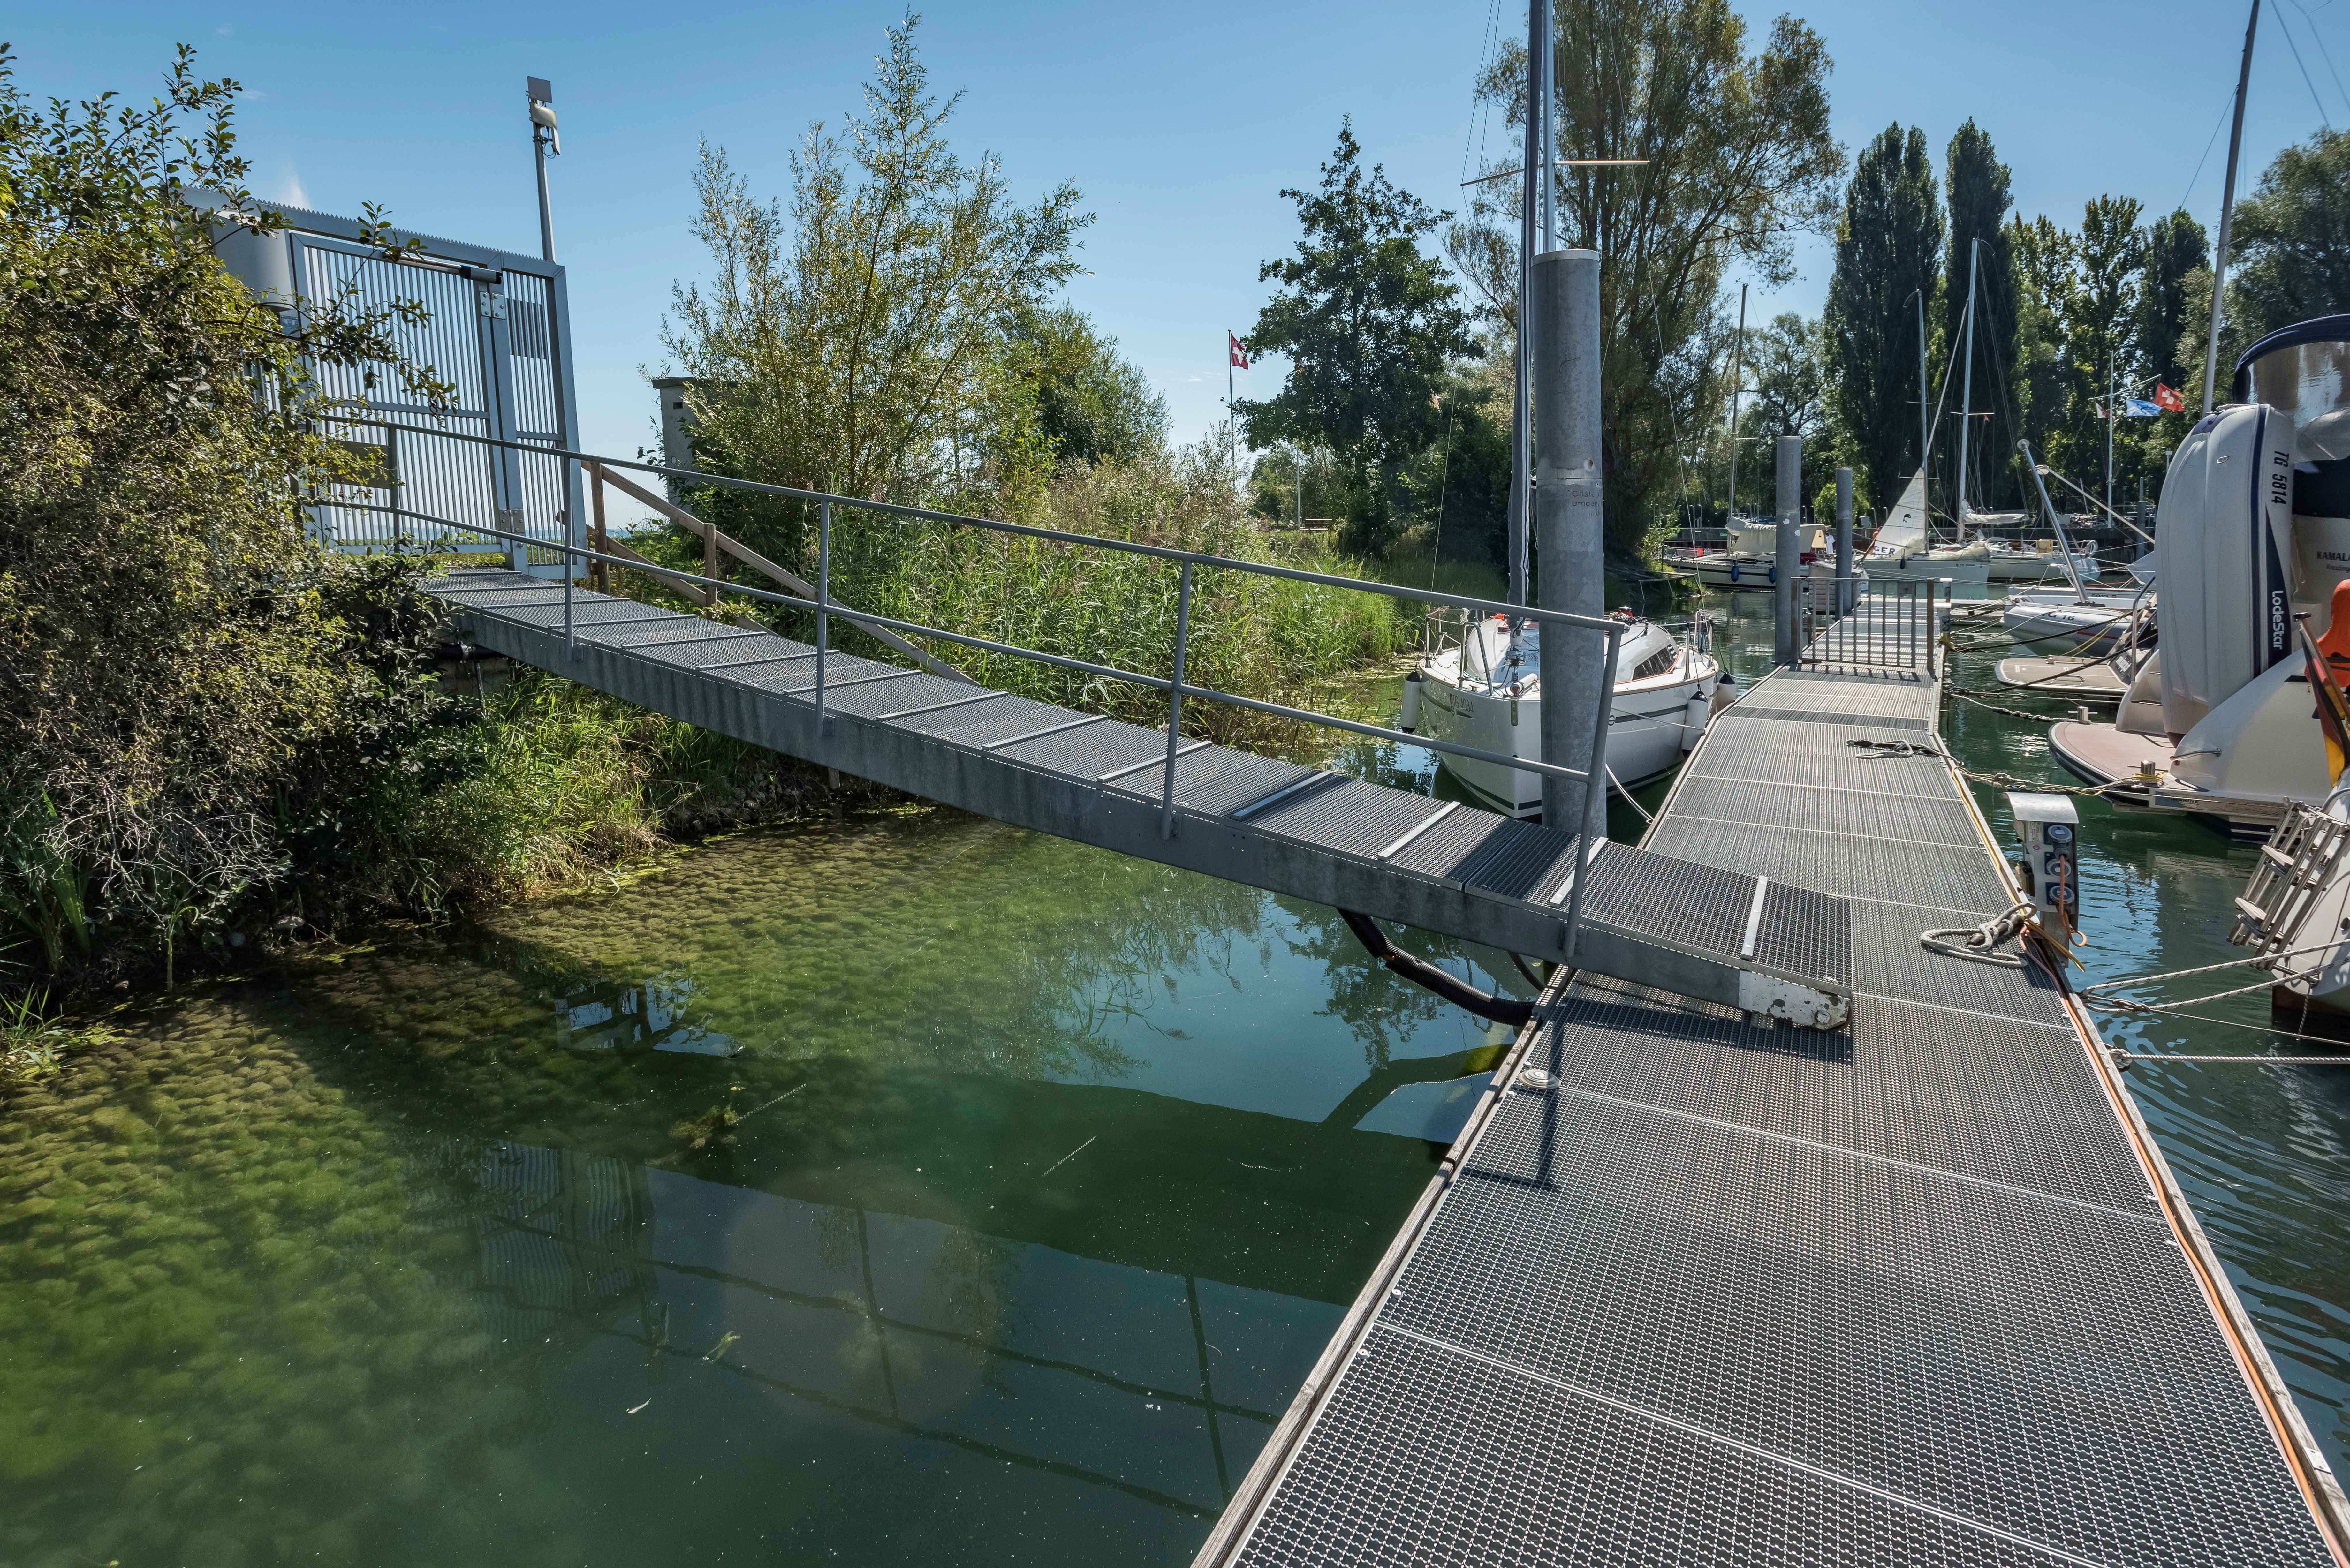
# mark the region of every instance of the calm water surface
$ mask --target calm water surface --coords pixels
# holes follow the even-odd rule
[[[0,1561],[36,1564],[605,1563],[741,1561],[1180,1563],[1188,1560],[1432,1169],[1428,1144],[1357,1126],[1396,1086],[1456,1075],[1484,1030],[1369,963],[1331,912],[941,812],[908,811],[715,842],[618,891],[510,912],[479,929],[401,937],[280,981],[224,987],[144,1021],[127,1046],[80,1062],[0,1116]],[[2130,1080],[2314,1426],[2345,1463],[2350,1072],[2150,1066]],[[2089,966],[2099,978],[2225,959],[2224,911],[2251,859],[2207,829],[2084,805]],[[1954,706],[1948,732],[1970,764],[2056,779],[2038,726]],[[2177,1023],[2117,1032],[2146,1048],[2263,1049],[2265,1033]],[[1483,985],[1524,990],[1501,954],[1414,939]],[[1723,603],[1731,662],[1750,672],[1768,659],[1768,623]],[[1409,747],[1349,757],[1361,770],[1427,781],[1429,755]],[[2201,1010],[2260,1023],[2259,1001]],[[1989,659],[1967,657],[1960,679],[1989,687]]]

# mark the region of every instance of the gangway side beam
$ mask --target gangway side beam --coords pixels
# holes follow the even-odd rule
[[[473,642],[697,726],[1000,821],[1243,884],[1547,960],[1811,1028],[1840,1027],[1849,1015],[1850,917],[1840,900],[1605,841],[1587,857],[1580,923],[1572,951],[1566,946],[1576,836],[1221,746],[1183,746],[1170,763],[1165,733],[1013,696],[980,702],[968,686],[872,660],[834,655],[824,728],[795,656],[804,646],[775,636],[772,661],[746,639],[670,640],[637,620],[609,633],[578,607],[617,602],[582,594],[575,602],[575,649],[567,649],[558,588],[495,572],[463,572],[430,581]],[[1162,835],[1161,788],[1172,765],[1175,832]]]

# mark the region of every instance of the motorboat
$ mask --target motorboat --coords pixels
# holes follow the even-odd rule
[[[1774,587],[1777,581],[1776,519],[1769,516],[1731,519],[1724,549],[1685,556],[1678,563],[1693,570],[1702,587],[1745,591],[1762,591]],[[1833,547],[1823,526],[1815,523],[1798,526],[1799,576],[1809,577],[1815,564],[1833,561]]]
[[[2070,554],[2071,570],[2067,569],[2067,556],[2057,549],[2054,540],[2039,540],[2032,549],[2001,539],[1986,540],[1988,576],[1993,583],[2055,584],[2071,582],[2076,576],[2082,582],[2095,582],[2103,568],[2093,551],[2076,551]]]
[[[2151,614],[2154,598],[2146,589],[2086,591],[2026,590],[2009,594],[2001,615],[2002,628],[2017,646],[2056,656],[2100,655],[2120,647],[2135,624]]]
[[[2298,323],[2255,342],[2237,362],[2229,401],[2199,421],[2171,456],[2156,521],[2162,566],[2159,649],[2138,671],[2113,724],[2055,724],[2051,747],[2070,770],[2096,784],[2129,777],[2150,804],[2244,822],[2272,824],[2290,804],[2314,807],[2330,799],[2337,781],[2319,724],[2295,618],[2305,616],[2311,634],[2329,634],[2338,613],[2350,617],[2341,587],[2350,580],[2350,314]]]
[[[1431,618],[1430,649],[1406,680],[1399,724],[1405,732],[1531,760],[1540,759],[1540,625],[1529,619],[1498,615]],[[1698,618],[1686,643],[1663,625],[1619,609],[1612,614],[1625,626],[1618,654],[1605,755],[1610,784],[1621,794],[1669,773],[1698,744],[1719,694],[1730,690],[1710,644],[1711,622]],[[1520,818],[1540,815],[1542,775],[1479,759],[1438,753],[1439,764],[1482,804]]]
[[[1875,534],[1863,566],[1872,582],[1946,582],[1950,597],[1981,598],[1988,594],[1989,545],[1981,539],[1955,545],[1937,544],[1929,526],[1924,469],[1920,467]]]

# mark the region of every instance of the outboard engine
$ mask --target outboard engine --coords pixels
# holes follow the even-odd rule
[[[2158,528],[2163,563],[2159,610],[2162,639],[2161,701],[2165,729],[2182,736],[2229,697],[2293,652],[2292,493],[2293,436],[2292,415],[2263,405],[2222,407],[2199,422],[2173,455],[2161,495]]]
[[[2161,723],[2177,742],[2170,773],[2179,784],[2222,796],[2266,801],[2322,801],[2332,784],[2293,617],[2305,611],[2320,631],[2331,624],[2333,586],[2350,576],[2350,314],[2307,321],[2262,338],[2239,358],[2228,404],[2199,422],[2173,457],[2158,512]]]

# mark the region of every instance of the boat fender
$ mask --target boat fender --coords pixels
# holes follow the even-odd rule
[[[1734,561],[1730,564],[1730,579],[1734,584],[1740,581],[1740,565]]]
[[[1397,727],[1403,732],[1409,734],[1416,732],[1425,682],[1421,672],[1415,669],[1405,677]]]
[[[1730,671],[1725,670],[1721,672],[1713,691],[1711,706],[1712,712],[1719,713],[1733,704],[1737,697],[1736,677]]]
[[[1370,953],[1396,974],[1477,1015],[1514,1027],[1523,1026],[1533,1019],[1534,1006],[1531,1002],[1485,992],[1433,964],[1396,949],[1372,918],[1355,911],[1340,909],[1341,918]]]
[[[1700,739],[1712,710],[1712,703],[1701,687],[1686,704],[1681,724],[1680,749],[1685,753],[1693,751]]]
[[[1519,726],[1519,702],[1521,692],[1520,687],[1514,683],[1510,689],[1509,699],[1509,716],[1511,727]]]

